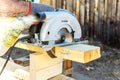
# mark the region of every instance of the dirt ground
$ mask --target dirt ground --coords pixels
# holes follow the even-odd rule
[[[92,43],[94,42],[90,43],[90,44],[100,46],[101,48],[101,55],[102,55],[100,59],[95,60],[86,64],[82,64],[75,62],[73,62],[74,71],[73,75],[73,79],[74,78],[78,80],[120,80],[120,50],[112,48],[109,47],[102,44],[98,42],[96,42]],[[18,57],[24,56],[29,54],[30,52],[26,50],[16,49],[14,49],[12,56],[13,59],[20,58]],[[17,58],[16,56],[17,54]],[[23,54],[24,53],[26,54]]]
[[[118,49],[111,48],[102,44],[98,42],[97,43],[95,42],[96,43],[91,43],[92,45],[96,45],[101,47],[101,56],[102,54],[101,58],[94,61],[90,62],[86,64],[82,64],[75,62],[73,62],[74,70],[73,77],[78,80],[120,80],[120,50]]]

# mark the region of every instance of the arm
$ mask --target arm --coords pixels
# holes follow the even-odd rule
[[[27,2],[20,0],[0,0],[0,16],[26,16],[32,13],[33,12],[48,11],[52,11],[55,9],[53,7],[43,4],[33,3]]]
[[[29,9],[29,4],[30,3],[19,0],[0,0],[0,15],[3,16],[15,16],[22,15],[26,15]]]

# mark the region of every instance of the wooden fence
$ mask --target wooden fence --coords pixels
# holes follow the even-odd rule
[[[67,9],[76,14],[77,18],[79,21],[80,22],[83,33],[84,38],[85,37],[88,37],[90,39],[100,40],[101,42],[114,46],[112,45],[120,47],[119,44],[120,46],[120,0],[47,0],[47,2],[51,5],[55,7],[56,8],[62,8]],[[46,0],[40,0],[44,2],[46,1]]]

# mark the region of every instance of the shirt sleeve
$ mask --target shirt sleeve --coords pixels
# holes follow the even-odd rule
[[[32,3],[32,12],[37,13],[41,12],[45,12],[46,10],[46,12],[51,11],[55,11],[54,7],[49,5],[44,4]]]
[[[0,16],[26,16],[32,13],[35,13],[47,11],[54,11],[54,7],[53,7],[49,5],[36,3],[28,2],[20,0],[0,0]]]

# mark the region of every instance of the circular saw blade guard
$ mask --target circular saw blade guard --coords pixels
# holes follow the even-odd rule
[[[72,39],[73,41],[79,39],[80,39],[82,34],[81,33],[81,27],[75,16],[74,16],[69,13],[62,11],[61,12],[59,11],[57,12],[45,12],[46,15],[46,19],[42,26],[41,30],[40,31],[40,41],[45,42],[49,42],[49,44],[55,44],[55,41],[59,41],[57,40],[61,38],[59,37],[63,37],[64,35],[60,36],[58,35],[61,34],[65,34],[67,32],[68,32],[66,37],[66,34],[65,37],[65,38],[70,40],[69,38],[71,33],[72,37]],[[61,30],[64,29],[67,31],[64,33],[63,32],[62,30],[61,33],[60,34],[60,29]]]

